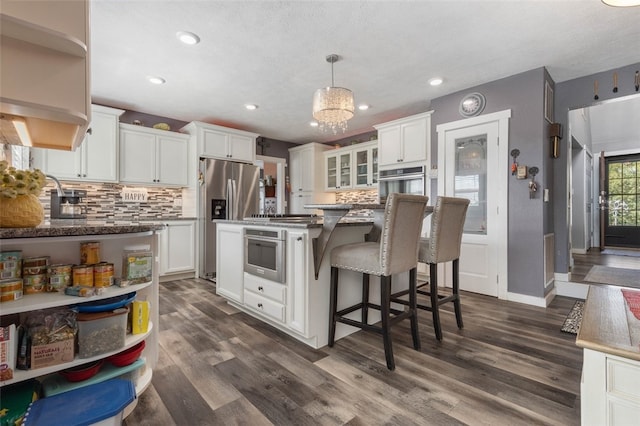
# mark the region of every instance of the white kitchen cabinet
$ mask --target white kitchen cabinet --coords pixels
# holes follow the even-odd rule
[[[304,231],[289,230],[287,233],[287,244],[286,248],[287,254],[287,277],[288,289],[287,308],[289,313],[287,321],[290,328],[306,337],[310,336],[307,317],[308,313],[308,287],[307,289],[309,271],[307,267],[309,263],[308,258],[308,233]]]
[[[126,124],[120,124],[119,156],[120,160],[120,181],[124,183],[143,184],[151,184],[167,186],[188,186],[188,151],[189,135]]]
[[[196,255],[196,225],[195,221],[185,220],[180,220],[176,221],[164,221],[165,229],[160,234],[160,275],[165,276],[178,273],[188,273],[193,272],[195,277],[196,261],[195,263]]]
[[[424,165],[428,163],[430,146],[430,132],[431,112],[427,112],[373,126],[378,130],[379,162],[379,166],[405,166],[406,163]]]
[[[331,148],[326,145],[315,143],[309,143],[289,149],[289,174],[291,191],[289,197],[288,213],[293,214],[308,214],[312,212],[304,208],[304,204],[321,203],[335,203],[335,194],[325,191],[324,182],[324,160],[323,153]]]
[[[378,145],[377,141],[373,141],[349,146],[333,150],[324,152],[325,162],[325,190],[330,191],[340,191],[356,189],[372,189],[377,188],[378,174]]]
[[[126,295],[136,291],[136,300],[148,300],[151,305],[149,329],[146,334],[126,334],[124,346],[118,350],[86,358],[76,357],[69,362],[27,370],[14,370],[13,378],[0,383],[0,387],[47,375],[84,364],[106,358],[131,347],[144,340],[145,348],[142,355],[146,360],[146,371],[138,380],[135,393],[140,394],[151,383],[152,373],[158,359],[158,278],[157,263],[154,263],[152,281],[123,287],[112,286],[106,288],[104,293],[86,298],[69,296],[62,293],[44,293],[24,295],[22,299],[3,303],[0,313],[4,319],[16,315],[22,315],[30,311],[81,304]],[[58,234],[54,231],[50,237],[14,238],[2,238],[2,249],[8,251],[21,250],[23,257],[48,255],[53,263],[77,264],[80,260],[80,251],[81,243],[89,241],[98,241],[100,245],[101,259],[114,263],[114,274],[120,277],[122,273],[122,259],[123,251],[130,247],[148,246],[153,253],[157,253],[158,243],[156,231],[150,230],[118,234],[107,234],[85,235],[80,227],[77,234],[67,227]]]
[[[325,162],[325,190],[328,191],[344,190],[352,188],[352,171],[353,167],[352,162],[352,149],[345,150],[341,149],[339,150],[324,152]]]
[[[2,0],[0,19],[0,31],[2,46],[2,59],[0,63],[0,86],[2,90],[0,113],[23,117],[31,135],[33,147],[69,150],[76,149],[82,142],[91,118],[90,97],[90,65],[88,45],[90,40],[89,21],[89,0],[67,1],[56,0],[36,1]]]
[[[118,141],[119,117],[125,110],[116,109],[92,104],[92,119],[89,133],[85,137],[84,142],[75,151],[67,151],[36,148],[32,149],[34,167],[41,169],[44,173],[52,175],[59,179],[64,180],[96,182],[118,182]]]
[[[196,139],[197,149],[197,157],[214,158],[224,159],[234,161],[253,163],[255,159],[256,141],[258,134],[248,132],[200,122],[191,122],[181,130],[185,131]]]
[[[377,141],[357,144],[353,149],[353,159],[354,163],[353,172],[353,184],[354,188],[363,189],[370,189],[377,188],[378,178],[378,145]]]
[[[217,274],[216,279],[216,293],[224,297],[239,303],[243,304],[244,280],[244,242],[243,227],[236,225],[229,225],[218,222],[216,229],[216,242],[217,246],[216,267]]]

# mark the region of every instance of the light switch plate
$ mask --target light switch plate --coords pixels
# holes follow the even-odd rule
[[[545,188],[543,194],[543,201],[545,202],[549,202],[549,189],[547,188]]]

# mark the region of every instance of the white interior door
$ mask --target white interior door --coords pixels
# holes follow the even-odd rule
[[[460,261],[460,289],[506,299],[507,259],[507,222],[508,130],[509,111],[438,125],[439,152],[438,150],[439,189],[438,193],[443,195],[468,198],[470,202],[464,228]],[[451,267],[446,267],[445,282],[451,282]]]

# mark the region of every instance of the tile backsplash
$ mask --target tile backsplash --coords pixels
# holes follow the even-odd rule
[[[378,190],[359,190],[357,191],[352,191],[336,192],[336,203],[378,203]]]
[[[122,190],[126,186],[121,184],[97,183],[92,184],[86,183],[62,182],[63,189],[71,189],[84,190],[88,193],[84,203],[87,208],[87,221],[103,221],[109,223],[125,223],[163,219],[180,218],[182,214],[182,188],[165,188],[147,187],[148,197],[147,202],[123,202],[121,194]],[[44,207],[46,220],[50,220],[50,192],[56,190],[53,183],[49,183],[43,190],[39,198]]]

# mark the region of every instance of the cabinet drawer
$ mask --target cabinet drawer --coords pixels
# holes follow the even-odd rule
[[[285,293],[286,287],[282,284],[271,282],[249,274],[245,274],[245,278],[244,287],[245,289],[257,294],[271,299],[280,303],[285,303]]]
[[[640,386],[637,385],[640,383],[640,363],[634,363],[617,360],[618,359],[607,358],[607,390],[609,394],[622,398],[635,400],[640,404]]]
[[[268,317],[276,320],[281,323],[285,323],[285,307],[281,304],[270,300],[250,291],[244,290],[244,304],[253,310],[262,313]]]

